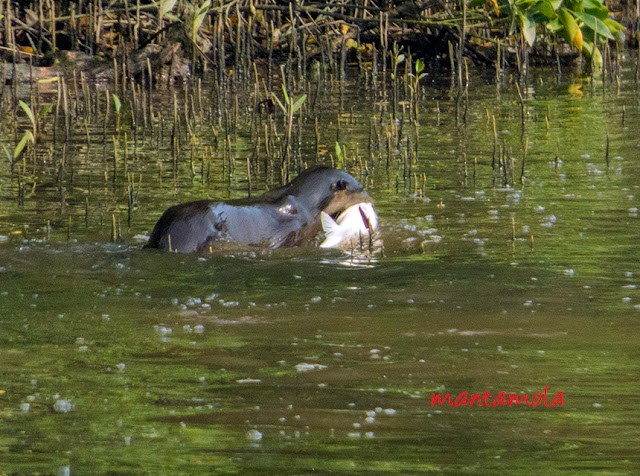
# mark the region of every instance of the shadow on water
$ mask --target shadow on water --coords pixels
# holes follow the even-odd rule
[[[204,196],[223,199],[246,195],[246,176],[224,172],[221,161],[209,184],[197,174],[170,174],[170,151],[141,148],[127,166],[144,178],[130,229],[123,214],[124,185],[111,183],[101,145],[76,146],[62,200],[55,181],[42,181],[20,207],[15,201],[15,179],[5,163],[1,168],[0,273],[0,471],[10,474],[41,472],[194,473],[427,472],[481,473],[530,471],[533,460],[539,473],[589,471],[631,472],[638,466],[638,354],[636,338],[639,328],[638,261],[638,107],[627,107],[625,127],[618,127],[620,106],[637,100],[637,91],[623,89],[621,97],[576,95],[570,84],[551,85],[541,80],[528,91],[529,137],[524,186],[520,182],[519,108],[513,108],[516,93],[479,85],[470,101],[467,127],[455,127],[453,106],[444,98],[436,123],[432,100],[422,109],[419,160],[405,174],[402,159],[394,158],[389,168],[374,147],[373,166],[363,180],[376,202],[386,252],[382,257],[353,263],[340,252],[307,248],[269,252],[239,252],[221,255],[180,255],[142,251],[133,236],[147,232],[168,205]],[[498,393],[534,394],[546,388],[550,398],[563,391],[563,406],[432,406],[432,394]],[[371,133],[367,106],[359,101],[353,85],[348,147],[356,161]],[[514,163],[507,181],[492,168],[494,114],[500,143]],[[122,242],[108,245],[113,212],[119,213]],[[607,130],[612,151],[608,167],[603,159]],[[264,188],[271,178],[257,175],[253,185]]]

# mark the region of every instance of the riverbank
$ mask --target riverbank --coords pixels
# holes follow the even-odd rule
[[[326,64],[337,73],[348,63],[357,63],[377,71],[392,68],[394,45],[427,63],[460,71],[465,60],[492,68],[513,68],[524,74],[530,62],[566,64],[584,55],[588,66],[605,64],[616,44],[637,47],[638,7],[628,0],[608,8],[598,0],[577,0],[571,7],[540,2],[530,5],[511,4],[504,0],[473,1],[468,3],[446,2],[437,5],[410,1],[367,3],[348,2],[337,4],[313,2],[285,4],[273,1],[190,2],[162,1],[158,2],[128,1],[108,6],[93,1],[57,2],[39,0],[16,3],[0,2],[0,57],[6,62],[41,66],[64,65],[84,71],[89,57],[99,71],[115,60],[135,70],[145,69],[147,56],[143,53],[152,45],[163,49],[172,44],[172,56],[159,58],[156,66],[176,60],[185,65],[180,74],[193,74],[231,66],[250,69],[255,61],[301,69],[316,61]]]

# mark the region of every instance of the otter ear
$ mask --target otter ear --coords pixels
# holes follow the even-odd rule
[[[333,191],[337,191],[346,190],[348,187],[348,182],[345,180],[340,179],[336,183],[332,184],[331,189]]]

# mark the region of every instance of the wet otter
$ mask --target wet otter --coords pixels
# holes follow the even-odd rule
[[[155,226],[145,248],[157,248],[180,252],[208,251],[225,242],[265,248],[276,248],[303,245],[314,239],[321,229],[320,212],[335,216],[355,204],[372,201],[358,181],[346,172],[323,166],[318,166],[304,171],[288,184],[257,197],[225,202],[207,200],[195,201],[174,206],[165,211]]]

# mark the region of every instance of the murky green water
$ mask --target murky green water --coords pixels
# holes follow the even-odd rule
[[[219,148],[203,163],[201,147],[214,144],[204,125],[199,129],[192,177],[189,145],[184,143],[177,176],[173,176],[168,125],[134,141],[129,134],[127,171],[142,177],[137,207],[128,228],[124,149],[120,146],[114,186],[112,129],[103,136],[102,125],[89,127],[90,146],[79,118],[67,147],[66,165],[60,176],[61,144],[40,147],[35,191],[27,176],[24,205],[18,205],[18,178],[5,159],[0,170],[0,474],[194,474],[423,473],[573,473],[578,471],[632,473],[638,471],[640,294],[639,290],[640,122],[639,95],[628,69],[620,92],[599,82],[592,97],[588,81],[567,76],[559,83],[552,77],[533,78],[525,97],[527,149],[523,186],[520,182],[522,162],[520,107],[515,89],[505,86],[499,93],[479,77],[472,80],[466,125],[455,118],[455,104],[444,87],[431,84],[422,103],[419,157],[407,175],[402,142],[387,167],[387,151],[368,147],[372,119],[380,110],[371,94],[355,84],[345,85],[340,137],[348,152],[350,170],[365,183],[378,206],[386,254],[373,262],[352,262],[341,253],[310,248],[226,256],[175,255],[142,251],[133,236],[149,231],[167,205],[205,196],[223,199],[246,195],[247,135],[234,136],[235,172],[232,176]],[[547,385],[550,398],[563,391],[563,407],[432,406],[432,393],[541,393]],[[513,181],[492,169],[494,114],[499,138],[515,159]],[[321,149],[333,150],[336,111],[324,106]],[[254,193],[275,181],[261,169],[252,179]],[[120,222],[123,243],[109,243],[113,213]],[[313,136],[302,144],[305,160],[314,161]],[[359,175],[358,157],[369,162],[369,176]],[[8,144],[14,135],[5,126],[0,142]],[[335,100],[335,90],[326,90],[326,101]],[[609,134],[609,165],[604,159]]]

